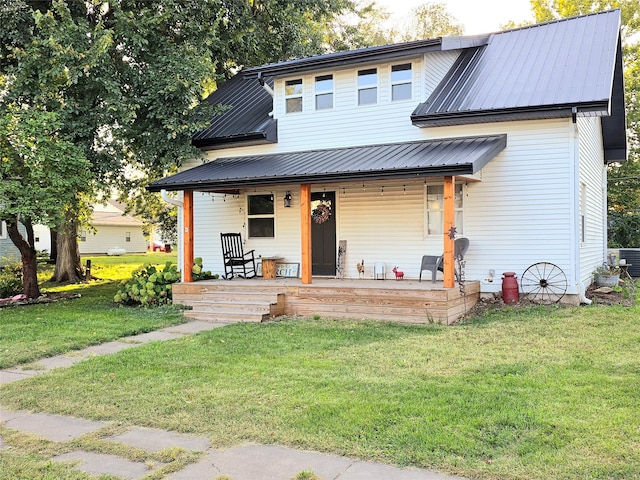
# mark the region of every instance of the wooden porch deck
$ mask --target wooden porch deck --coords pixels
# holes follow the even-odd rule
[[[214,322],[264,321],[281,315],[294,316],[306,316],[319,315],[325,318],[385,320],[407,323],[435,323],[453,324],[479,301],[480,282],[466,282],[466,296],[461,294],[458,287],[445,289],[442,282],[433,283],[429,281],[405,280],[400,281],[392,280],[313,278],[313,284],[305,285],[298,278],[279,278],[267,280],[260,278],[246,280],[235,278],[231,280],[213,280],[173,284],[173,303],[191,306],[192,310],[185,311],[185,317]]]

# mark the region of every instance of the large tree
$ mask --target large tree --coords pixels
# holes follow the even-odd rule
[[[444,2],[427,2],[413,8],[409,15],[409,19],[403,27],[399,37],[400,41],[407,41],[434,38],[442,36],[451,36],[462,35],[464,32],[464,28],[448,10]]]
[[[625,95],[627,118],[627,136],[629,144],[629,156],[627,161],[619,164],[609,166],[608,204],[610,230],[609,235],[609,246],[614,247],[640,247],[640,44],[638,37],[640,33],[640,3],[636,0],[530,0],[535,19],[539,22],[601,11],[613,8],[621,8],[624,57]]]
[[[33,225],[42,224],[52,227],[61,223],[64,213],[60,206],[72,204],[75,197],[85,189],[90,178],[89,171],[90,166],[79,148],[65,138],[61,130],[61,124],[56,114],[26,105],[12,105],[0,117],[0,220],[6,221],[8,234],[20,252],[22,263],[23,293],[31,299],[40,295],[37,279],[36,254]],[[20,232],[19,223],[23,224],[26,234]]]
[[[343,0],[132,0],[109,2],[105,0],[0,0],[0,75],[5,85],[0,91],[0,114],[4,114],[11,106],[24,105],[54,113],[59,123],[60,136],[78,148],[91,167],[91,191],[96,195],[122,185],[125,172],[136,171],[135,179],[141,184],[179,166],[184,159],[200,155],[189,143],[193,133],[204,126],[212,111],[200,102],[220,78],[228,76],[238,67],[270,62],[308,53],[318,53],[323,39],[321,24],[351,4]],[[59,206],[66,219],[58,225],[58,253],[55,275],[57,281],[79,281],[82,275],[77,243],[78,213],[86,207],[87,195],[80,195]]]

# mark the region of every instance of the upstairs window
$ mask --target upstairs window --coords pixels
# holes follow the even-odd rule
[[[324,75],[322,76],[315,77],[315,106],[316,110],[331,109],[333,108],[333,75]]]
[[[248,233],[250,238],[261,237],[273,238],[275,233],[274,226],[274,198],[273,194],[268,194],[264,195],[248,195]]]
[[[377,86],[378,82],[377,73],[377,69],[373,68],[373,69],[362,70],[358,71],[358,105],[377,104]]]
[[[285,82],[285,91],[286,113],[302,112],[303,96],[303,86],[302,79],[297,79],[295,80],[289,80]]]
[[[392,101],[409,100],[412,98],[412,72],[411,63],[394,65],[391,72],[391,79]]]
[[[427,185],[427,196],[427,230],[428,235],[444,234],[444,189],[443,185]],[[463,234],[463,184],[456,184],[454,190],[454,207],[455,215],[454,224],[457,234]]]

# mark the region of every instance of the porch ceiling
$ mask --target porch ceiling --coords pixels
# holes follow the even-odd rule
[[[147,187],[151,191],[170,190],[201,190],[267,186],[290,183],[311,184],[333,182],[424,177],[429,176],[471,175],[476,173],[506,147],[507,135],[499,135],[457,138],[341,148],[222,158],[154,182]]]

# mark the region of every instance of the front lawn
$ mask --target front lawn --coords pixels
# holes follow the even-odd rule
[[[154,343],[106,357],[92,359],[72,367],[1,388],[2,402],[5,407],[71,415],[207,435],[215,445],[231,445],[249,441],[288,445],[398,464],[432,468],[478,479],[639,479],[640,472],[640,307],[594,306],[577,308],[536,307],[500,309],[455,327],[401,325],[382,323],[300,319],[262,324],[238,324],[169,342]]]
[[[146,332],[184,321],[181,311],[172,307],[151,310],[138,308],[122,308],[113,303],[113,297],[121,280],[130,278],[133,271],[146,264],[162,264],[167,261],[175,261],[175,255],[157,254],[142,254],[117,257],[92,257],[92,276],[100,278],[87,283],[61,286],[46,282],[41,287],[43,293],[56,293],[79,294],[80,298],[57,301],[53,303],[0,308],[0,369],[59,354],[135,334]],[[51,271],[44,271],[41,275],[51,277]]]

